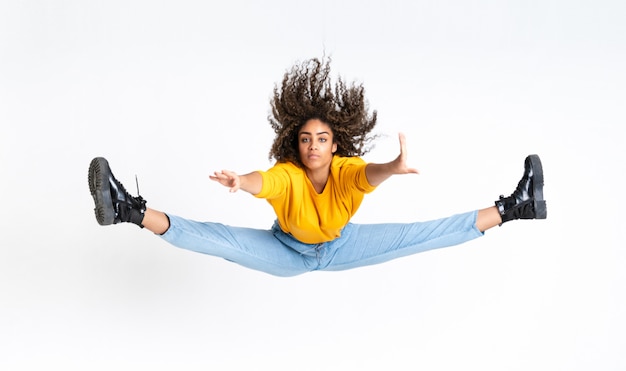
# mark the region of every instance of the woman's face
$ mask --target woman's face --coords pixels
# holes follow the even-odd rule
[[[337,145],[333,140],[333,134],[330,126],[317,119],[309,119],[300,129],[298,135],[298,144],[300,159],[305,168],[312,171],[326,168],[329,169],[334,153],[337,149]]]

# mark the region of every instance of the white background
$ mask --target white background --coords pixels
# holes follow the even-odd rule
[[[623,1],[282,1],[85,1],[3,1],[0,6],[0,369],[62,369],[343,370],[354,369],[425,370],[626,370],[626,240],[624,236],[626,57],[626,11]],[[270,206],[244,193],[232,194],[207,178],[213,170],[230,169],[241,173],[271,167],[267,155],[274,135],[267,121],[272,87],[296,61],[331,54],[334,74],[364,83],[370,104],[380,115],[375,132],[384,135],[365,159],[385,162],[397,156],[397,132],[406,132],[410,162],[422,175],[394,177],[366,198],[354,222],[419,221],[488,206],[501,194],[510,195],[522,174],[525,155],[538,152],[544,164],[549,219],[508,223],[467,244],[409,257],[377,266],[336,273],[317,272],[286,279],[255,272],[217,258],[181,250],[132,225],[98,226],[87,184],[87,169],[92,156],[106,156],[116,176],[135,194],[134,174],[150,207],[191,218],[268,229],[274,219]]]

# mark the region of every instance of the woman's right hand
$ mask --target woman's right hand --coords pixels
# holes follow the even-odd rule
[[[234,193],[241,189],[242,190],[255,195],[261,192],[263,182],[261,174],[258,172],[254,172],[240,176],[234,172],[226,170],[216,171],[213,175],[209,175],[210,179],[219,183],[229,188],[229,192]]]
[[[229,188],[229,192],[233,193],[239,190],[241,185],[241,181],[239,175],[231,171],[223,170],[219,172],[218,171],[214,172],[214,175],[210,175],[209,178],[219,183],[224,186]]]

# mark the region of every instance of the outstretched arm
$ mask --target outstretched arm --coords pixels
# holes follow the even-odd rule
[[[210,179],[216,181],[224,186],[228,187],[230,192],[235,192],[240,189],[249,193],[255,195],[261,192],[263,183],[261,174],[257,172],[253,172],[243,175],[239,175],[231,171],[223,170],[222,171],[213,173],[215,175],[209,175]]]
[[[390,162],[381,164],[369,163],[366,167],[366,175],[369,183],[373,186],[377,186],[390,177],[390,176],[398,174],[410,174],[412,173],[417,174],[419,173],[417,169],[407,167],[406,162],[406,139],[403,133],[399,133],[400,153],[397,158]]]

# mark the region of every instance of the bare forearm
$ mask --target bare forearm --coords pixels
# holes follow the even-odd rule
[[[404,134],[399,134],[400,149],[400,153],[396,159],[387,163],[383,163],[379,164],[375,163],[369,163],[366,167],[366,177],[371,186],[377,186],[379,185],[390,177],[395,174],[418,174],[418,169],[407,167],[406,162],[406,144]]]
[[[394,174],[394,168],[391,163],[377,164],[379,163],[369,163],[366,167],[366,176],[368,181],[371,186],[377,186],[386,180]]]
[[[211,180],[215,181],[228,188],[230,192],[235,192],[241,189],[242,190],[255,195],[261,192],[263,183],[262,175],[258,172],[254,172],[243,175],[239,175],[234,172],[227,170],[223,170],[221,171],[217,171],[212,175],[209,176]]]
[[[263,183],[262,177],[260,173],[255,171],[248,174],[243,175],[239,176],[240,180],[240,189],[252,194],[255,195],[261,192]]]

